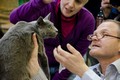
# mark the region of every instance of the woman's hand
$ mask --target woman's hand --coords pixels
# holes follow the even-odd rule
[[[61,46],[58,46],[58,47],[54,49],[54,55],[55,59],[70,71],[73,73],[74,73],[80,76],[81,78],[83,74],[88,70],[88,66],[86,65],[82,56],[78,51],[69,44],[67,44],[67,47],[70,52],[68,52],[62,49]]]
[[[31,55],[31,59],[30,60],[27,68],[29,72],[31,77],[37,74],[40,68],[38,61],[38,45],[37,40],[35,32],[32,37],[33,38],[34,48]]]

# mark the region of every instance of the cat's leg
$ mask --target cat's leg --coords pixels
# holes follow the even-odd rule
[[[50,80],[50,74],[48,62],[48,59],[46,55],[44,45],[42,45],[44,44],[40,45],[38,50],[39,50],[38,58],[39,60],[40,65],[42,68],[48,79]]]

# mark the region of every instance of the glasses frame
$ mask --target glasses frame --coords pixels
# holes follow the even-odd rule
[[[87,39],[90,41],[92,41],[92,39],[94,36],[98,39],[96,40],[99,40],[103,38],[106,36],[115,38],[120,39],[120,37],[115,36],[107,34],[102,35],[102,37],[100,38],[98,38],[98,36],[94,34],[91,34],[87,36]]]

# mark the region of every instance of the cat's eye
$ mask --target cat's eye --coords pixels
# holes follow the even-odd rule
[[[53,25],[49,24],[47,26],[48,28],[52,28],[50,27]]]

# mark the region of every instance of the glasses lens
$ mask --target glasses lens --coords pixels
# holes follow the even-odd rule
[[[92,36],[94,35],[91,34],[87,36],[87,39],[90,41],[92,41]]]

